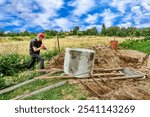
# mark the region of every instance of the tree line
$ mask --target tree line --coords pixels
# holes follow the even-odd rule
[[[79,35],[77,36],[92,35],[90,36],[94,35],[97,36],[95,35],[106,36],[117,36],[119,37],[134,36],[138,37],[143,36],[150,36],[150,27],[146,28],[143,28],[139,29],[141,28],[131,27],[126,27],[128,28],[123,27],[113,26],[106,28],[105,24],[102,24],[102,27],[100,32],[98,31],[96,27],[91,28],[86,30],[81,31],[79,27],[80,26],[75,26],[74,29],[73,29],[69,31],[65,31],[61,30],[62,31],[50,30],[45,30],[44,32],[47,37],[50,37],[58,35],[59,36],[68,36]],[[21,32],[9,32],[7,33],[3,31],[0,31],[0,36],[4,36],[2,37],[8,36],[12,37],[17,36],[36,36],[37,33],[27,31]]]

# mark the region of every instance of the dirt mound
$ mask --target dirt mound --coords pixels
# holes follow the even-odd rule
[[[65,52],[63,52],[59,54],[51,59],[52,60],[48,62],[48,64],[47,69],[52,68],[63,68],[64,61],[65,53]]]
[[[104,68],[110,68],[123,67],[127,67],[140,68],[143,64],[144,59],[146,55],[144,53],[133,50],[120,50],[116,51],[111,49],[112,48],[110,48],[106,46],[100,45],[98,46],[94,46],[89,49],[91,49],[95,51],[96,51],[95,63],[95,67]]]
[[[95,60],[94,67],[97,68],[111,68],[122,67],[126,67],[141,68],[143,65],[145,60],[146,54],[144,54],[144,53],[133,50],[119,50],[117,51],[113,50],[110,48],[106,46],[102,45],[97,45],[99,46],[93,46],[88,49],[90,49],[95,51],[96,52],[95,56]],[[63,68],[65,52],[63,52],[53,58],[49,63],[48,68],[53,67],[59,68]]]
[[[120,50],[116,51],[106,46],[102,45],[98,45],[96,46],[92,46],[88,49],[94,50],[96,52],[95,56],[95,60],[94,67],[97,68],[112,68],[127,67],[131,67],[146,74],[147,74],[148,78],[144,80],[140,81],[134,80],[115,80],[107,81],[107,87],[104,83],[100,82],[98,83],[104,88],[99,87],[93,82],[85,82],[88,84],[94,89],[101,95],[101,98],[99,99],[150,99],[150,88],[149,90],[150,84],[150,70],[146,68],[149,66],[149,61],[150,57],[145,54],[144,53],[133,50]],[[58,68],[63,68],[63,67],[65,52],[62,52],[53,59],[50,61],[48,66],[49,68],[53,67]]]

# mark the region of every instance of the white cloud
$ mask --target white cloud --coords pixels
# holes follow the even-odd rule
[[[46,0],[40,1],[42,0],[36,0],[41,6],[44,10],[42,13],[38,13],[37,17],[34,17],[33,22],[33,24],[38,25],[45,29],[48,29],[53,27],[54,25],[54,23],[49,19],[56,16],[57,16],[57,10],[58,10],[63,7],[64,3],[63,4],[63,0],[54,0],[56,1],[52,0]]]
[[[137,15],[141,15],[142,13],[141,9],[140,11],[140,6],[133,6],[131,9],[132,13],[135,13]]]
[[[117,8],[121,13],[125,13],[125,11],[128,7],[128,4],[134,4],[139,2],[136,0],[113,0],[113,1],[110,5]]]
[[[150,22],[146,23],[142,23],[134,26],[138,27],[136,28],[140,28],[149,27],[150,26]]]
[[[54,20],[56,26],[58,26],[63,30],[68,30],[73,26],[73,22],[70,21],[66,18],[59,18]]]
[[[1,14],[1,20],[10,20],[10,17],[11,19],[12,23],[7,24],[4,25],[8,25],[10,24],[15,25],[20,25],[15,22],[16,19],[13,19],[12,16],[16,16],[18,18],[22,19],[22,23],[23,22],[26,24],[21,28],[24,29],[32,26],[30,25],[32,24],[35,26],[33,27],[40,26],[45,29],[47,29],[51,28],[53,24],[51,20],[50,22],[50,18],[57,16],[57,11],[61,8],[62,8],[64,3],[63,0],[42,0],[35,0],[31,1],[27,0],[19,0],[21,1],[15,0],[11,0],[11,4],[7,4],[3,7],[0,8],[1,11],[4,11]],[[43,10],[39,12],[38,13],[34,13],[33,10],[35,10],[40,9],[37,7],[41,7],[39,8]],[[15,24],[11,24],[13,23],[14,23]]]
[[[39,0],[34,0],[39,3],[40,6],[44,9],[44,13],[48,15],[49,17],[56,16],[57,16],[57,10],[58,10],[63,7],[64,3],[63,0],[41,0],[43,1]]]
[[[102,25],[91,25],[85,26],[83,25],[79,28],[82,30],[86,30],[91,28],[96,27],[98,31],[100,31],[102,27]]]
[[[72,0],[69,4],[69,6],[75,7],[75,10],[73,11],[73,15],[80,16],[87,13],[91,10],[92,10],[92,9],[95,5],[95,1],[93,0],[87,0],[89,1],[85,0],[74,0],[76,1]]]
[[[150,11],[150,0],[142,0],[141,3],[141,4],[145,9],[146,10]]]
[[[110,9],[105,9],[105,11],[101,14],[100,15],[102,18],[103,16],[103,23],[107,26],[105,27],[109,27],[113,25],[113,21],[114,21],[117,16],[118,18],[118,14],[115,14],[110,11]]]
[[[5,0],[0,0],[0,5],[5,3]]]
[[[85,22],[92,24],[96,23],[98,18],[98,14],[96,12],[94,15],[88,14],[87,19],[86,17]]]
[[[132,26],[131,22],[125,22],[127,23],[118,24],[119,27],[125,27],[126,28]]]
[[[123,15],[122,22],[126,22],[130,20],[131,20],[132,16],[132,14],[130,13],[128,14],[124,16]]]

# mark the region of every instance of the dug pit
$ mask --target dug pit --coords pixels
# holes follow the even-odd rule
[[[135,50],[119,50],[115,51],[108,47],[103,45],[95,45],[97,46],[92,46],[88,49],[94,50],[95,52],[95,56],[94,69],[101,68],[109,69],[118,68],[124,68],[126,67],[133,68],[138,71],[145,73],[147,78],[142,80],[129,79],[123,80],[116,80],[98,81],[98,82],[101,87],[99,87],[92,81],[88,80],[83,80],[83,82],[92,87],[101,97],[97,98],[97,96],[91,93],[91,95],[87,98],[90,99],[113,99],[117,100],[126,99],[150,99],[150,76],[149,63],[149,59],[150,57],[145,54],[146,53],[139,52]],[[62,52],[49,62],[48,69],[53,67],[58,68],[63,68],[64,64],[64,60],[65,54],[66,53]],[[80,84],[77,80],[73,80],[73,83]]]

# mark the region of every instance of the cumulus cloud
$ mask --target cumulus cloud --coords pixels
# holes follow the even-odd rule
[[[141,28],[150,26],[150,22],[146,23],[144,23],[136,25],[134,25],[138,28]]]
[[[133,7],[132,7],[131,11],[137,15],[141,15],[142,13],[141,9],[140,11],[140,6],[135,6]]]
[[[59,10],[62,6],[63,8],[63,0],[42,0],[44,1],[39,0],[35,0],[31,1],[27,0],[7,0],[11,3],[10,4],[6,4],[6,6],[2,8],[1,6],[0,10],[4,11],[3,12],[1,15],[2,20],[8,20],[10,19],[8,18],[15,17],[22,19],[23,22],[26,22],[25,26],[23,26],[23,28],[27,28],[32,26],[31,23],[35,25],[33,26],[40,26],[45,29],[47,29],[51,27],[52,25],[51,21],[49,19],[55,16],[57,16],[57,10]],[[41,12],[36,12],[38,13],[32,12],[35,10],[39,10],[37,9],[41,9]],[[16,22],[14,21],[11,22],[12,25],[16,25]],[[7,14],[9,15],[4,15]],[[16,20],[15,18],[14,20]]]
[[[73,1],[69,2],[69,6],[75,7],[74,12],[73,10],[73,15],[80,16],[87,13],[91,10],[92,10],[92,9],[95,5],[95,1],[93,0],[87,0],[89,1],[85,0],[71,0]]]
[[[126,26],[124,27],[129,26],[148,27],[149,26],[150,18],[149,20],[150,14],[150,0],[95,0],[69,0],[69,2],[64,0],[0,0],[0,9],[1,13],[0,18],[0,29],[5,29],[6,25],[7,27],[11,26],[11,27],[15,26],[14,30],[27,30],[31,28],[35,30],[46,29],[58,29],[67,30],[71,29],[75,26],[79,26],[83,29],[85,29],[96,26],[100,31],[102,23],[105,23],[106,27],[113,26],[111,25]]]
[[[113,21],[114,21],[117,16],[118,18],[118,14],[113,13],[109,10],[111,9],[105,9],[105,11],[101,14],[100,15],[102,18],[103,16],[103,23],[107,26],[105,27],[109,27],[113,25]]]
[[[132,26],[132,23],[130,22],[125,22],[127,23],[118,24],[119,27],[125,27],[126,28]]]
[[[141,0],[141,4],[145,9],[146,10],[150,11],[150,0]]]
[[[73,27],[73,22],[72,22],[66,18],[58,18],[54,20],[55,25],[57,26],[62,30],[66,30],[66,31]]]
[[[136,0],[113,0],[113,1],[110,5],[118,9],[121,13],[125,13],[126,9],[129,8],[129,4],[132,4],[130,5],[140,2]]]
[[[87,19],[86,17],[85,22],[92,24],[96,23],[98,18],[98,13],[93,14],[95,15],[88,14]]]

